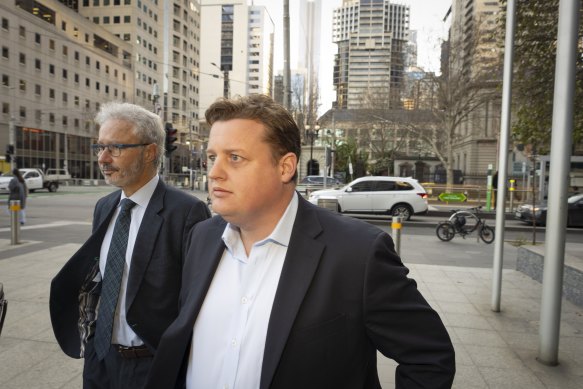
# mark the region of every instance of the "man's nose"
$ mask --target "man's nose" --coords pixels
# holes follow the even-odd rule
[[[108,149],[106,147],[98,156],[98,163],[107,163],[112,161],[112,158],[110,153]]]

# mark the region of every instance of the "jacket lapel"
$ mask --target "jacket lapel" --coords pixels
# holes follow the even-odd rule
[[[303,198],[299,197],[298,211],[292,232],[290,242],[274,300],[268,327],[261,376],[260,389],[265,389],[269,388],[299,309],[310,285],[319,263],[325,246],[314,238],[321,233],[322,229],[316,214],[310,209],[310,205]]]
[[[129,311],[136,296],[146,270],[151,260],[159,231],[163,223],[163,218],[158,214],[164,209],[164,196],[166,192],[165,184],[160,180],[151,198],[142,220],[134,246],[128,280],[126,296],[126,311]]]

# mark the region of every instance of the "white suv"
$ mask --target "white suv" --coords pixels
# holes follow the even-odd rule
[[[341,189],[333,190],[320,190],[312,192],[308,200],[317,206],[322,201],[333,199],[337,201],[338,211],[344,213],[360,213],[389,214],[395,216],[401,216],[405,220],[409,220],[413,214],[427,214],[428,208],[427,193],[417,180],[412,178],[379,176],[367,176],[356,179]]]

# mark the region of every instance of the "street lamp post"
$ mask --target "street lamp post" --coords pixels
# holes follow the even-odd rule
[[[223,97],[227,99],[230,97],[230,88],[229,71],[227,67],[226,66],[220,67],[215,63],[211,61],[211,65],[212,65],[218,69],[223,72],[223,78],[224,82],[223,89]]]
[[[312,130],[309,124],[305,126],[306,130],[306,137],[309,137],[310,141],[310,159],[308,162],[308,170],[307,175],[317,175],[318,171],[314,173],[314,169],[313,152],[314,141],[318,136],[319,129],[319,125],[316,124]]]

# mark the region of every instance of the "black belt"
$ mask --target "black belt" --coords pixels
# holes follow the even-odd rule
[[[133,347],[129,347],[120,345],[115,345],[114,343],[113,347],[115,348],[122,358],[127,359],[133,359],[140,358],[151,357],[154,355],[150,351],[145,345]]]

